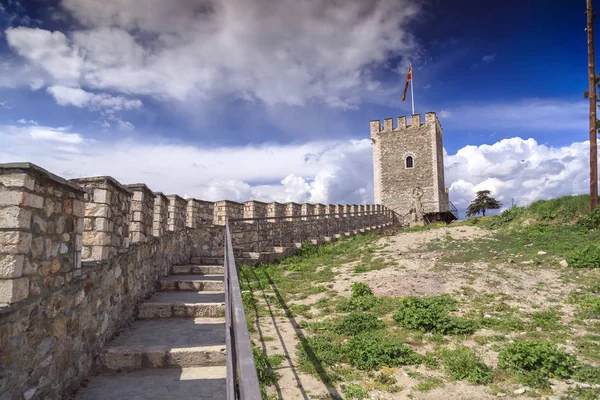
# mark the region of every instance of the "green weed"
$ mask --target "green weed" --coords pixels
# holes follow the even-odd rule
[[[473,384],[486,384],[492,381],[492,370],[482,361],[478,358],[472,350],[464,346],[460,346],[453,350],[442,350],[440,353],[443,366],[450,377],[454,380],[466,380]]]
[[[361,370],[378,370],[383,366],[394,367],[415,364],[421,361],[418,354],[405,344],[394,338],[384,334],[380,335],[375,335],[372,333],[366,333],[354,337],[345,345],[345,349],[349,362],[354,366]]]
[[[434,333],[449,334],[472,334],[478,327],[476,322],[465,318],[452,316],[448,312],[456,310],[457,302],[449,296],[443,295],[438,297],[406,297],[401,299],[399,308],[393,317],[398,323],[401,326],[408,329]]]
[[[340,334],[349,335],[356,335],[360,333],[380,329],[386,325],[382,321],[378,319],[376,315],[366,312],[353,312],[345,316],[341,317],[333,327],[333,331]]]
[[[367,389],[361,387],[361,386],[354,384],[349,384],[351,385],[344,386],[342,387],[342,391],[348,400],[349,399],[355,399],[359,400],[366,399],[369,397],[369,393]]]

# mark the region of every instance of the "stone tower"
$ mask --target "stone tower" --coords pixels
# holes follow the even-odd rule
[[[420,114],[412,115],[411,122],[407,127],[406,117],[397,117],[397,128],[393,128],[393,118],[385,119],[383,127],[378,119],[370,122],[370,130],[373,147],[374,177],[374,199],[376,204],[381,204],[393,210],[404,218],[404,222],[413,225],[433,222],[438,220],[451,221],[457,219],[456,210],[449,200],[448,192],[444,184],[444,174],[442,130],[439,120],[433,111],[425,114],[425,123],[421,123]]]

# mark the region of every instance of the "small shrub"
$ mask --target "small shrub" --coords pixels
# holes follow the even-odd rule
[[[348,400],[349,399],[354,399],[361,400],[366,399],[369,397],[369,393],[367,389],[361,387],[361,386],[354,384],[350,384],[350,385],[342,387],[342,391]]]
[[[345,346],[345,351],[351,364],[361,370],[378,370],[383,366],[394,367],[419,363],[421,357],[405,344],[400,342],[396,339],[381,335],[374,335],[370,333],[354,336]]]
[[[502,223],[507,223],[512,221],[522,214],[524,209],[517,206],[512,206],[511,208],[507,209],[500,214],[500,219]]]
[[[581,248],[576,249],[567,256],[567,261],[570,266],[577,268],[600,268],[600,246],[596,245],[588,245]]]
[[[362,282],[357,282],[352,285],[351,292],[351,297],[358,297],[372,295],[374,294],[368,285]]]
[[[468,319],[449,315],[449,311],[455,311],[457,302],[446,294],[438,297],[408,297],[401,299],[400,305],[398,311],[393,317],[399,325],[408,329],[444,334],[470,334],[474,332],[478,326],[476,322]]]
[[[492,369],[479,359],[471,349],[462,346],[452,350],[444,350],[441,352],[442,362],[449,376],[454,380],[466,380],[473,384],[486,384],[492,381]]]
[[[372,309],[382,304],[382,300],[376,296],[370,295],[365,296],[353,297],[341,302],[337,307],[337,311],[342,312],[363,311],[367,311]]]
[[[385,325],[382,321],[378,319],[376,315],[366,312],[353,312],[341,318],[333,327],[333,331],[340,334],[349,335],[356,335],[362,332],[370,331],[383,328]]]
[[[500,351],[499,356],[498,367],[502,369],[512,370],[523,375],[528,382],[533,385],[538,387],[547,385],[547,378],[567,378],[573,374],[574,368],[577,364],[576,357],[567,353],[562,349],[546,341],[524,341],[519,340],[507,345]]]

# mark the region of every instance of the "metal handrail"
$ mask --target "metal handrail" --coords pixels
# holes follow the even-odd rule
[[[261,400],[260,386],[254,361],[252,349],[243,306],[237,268],[234,257],[229,222],[226,220],[225,233],[224,269],[225,293],[226,341],[226,378],[227,400],[241,399],[246,400]]]

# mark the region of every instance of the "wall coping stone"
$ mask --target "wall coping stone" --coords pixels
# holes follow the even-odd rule
[[[118,189],[130,195],[133,195],[133,190],[130,189],[116,180],[115,178],[108,176],[100,176],[96,177],[91,177],[79,178],[71,179],[70,182],[81,183],[108,182],[115,186]]]
[[[85,190],[78,185],[72,182],[54,174],[41,167],[29,162],[15,162],[13,163],[0,163],[0,170],[21,169],[28,169],[44,174],[48,178],[60,184],[68,186],[72,189],[85,194]]]
[[[151,194],[153,198],[157,196],[156,195],[146,184],[142,183],[136,183],[132,184],[128,184],[124,185],[125,187],[130,189],[133,191],[135,191],[137,189],[146,189],[147,192]]]

